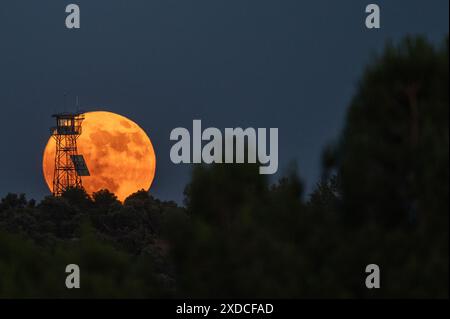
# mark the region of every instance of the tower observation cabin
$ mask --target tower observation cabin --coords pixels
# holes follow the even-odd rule
[[[53,180],[53,196],[60,196],[68,188],[82,188],[82,176],[89,176],[90,174],[83,156],[78,154],[77,143],[77,139],[82,133],[82,123],[85,118],[83,113],[61,113],[52,115],[56,120],[56,126],[50,129],[52,137],[55,139],[56,145],[55,160]]]

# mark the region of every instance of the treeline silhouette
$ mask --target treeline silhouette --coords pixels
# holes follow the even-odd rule
[[[306,195],[297,172],[290,172],[273,185],[259,173],[257,165],[228,165],[196,166],[185,192],[185,204],[182,208],[173,202],[163,202],[142,191],[132,194],[122,204],[110,191],[102,190],[90,196],[82,189],[69,189],[59,198],[48,196],[38,203],[22,195],[8,194],[0,202],[0,297],[155,297],[300,297],[351,298],[448,297],[449,220],[448,213],[449,173],[448,88],[448,37],[443,47],[436,48],[420,37],[406,39],[397,46],[391,44],[367,67],[349,109],[343,133],[323,152],[323,176],[312,194]],[[65,287],[65,265],[76,263],[81,267],[81,288],[69,290]],[[365,285],[365,266],[374,263],[381,267],[381,288],[369,290]]]

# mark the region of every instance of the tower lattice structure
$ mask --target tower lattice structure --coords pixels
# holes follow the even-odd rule
[[[78,156],[77,141],[82,132],[81,124],[85,117],[82,113],[62,113],[51,116],[56,118],[56,127],[51,127],[51,133],[56,142],[56,149],[53,182],[53,196],[60,196],[68,188],[74,187],[81,188],[82,186],[82,180],[77,168],[77,162],[73,160]]]

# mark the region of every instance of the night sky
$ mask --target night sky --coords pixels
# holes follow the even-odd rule
[[[324,146],[336,139],[343,125],[346,110],[365,66],[377,52],[381,51],[388,39],[396,41],[409,34],[421,34],[439,45],[448,33],[448,0],[416,1],[378,1],[220,0],[139,0],[127,1],[111,0],[35,1],[9,0],[0,2],[0,99],[1,117],[0,198],[10,192],[26,193],[29,198],[40,199],[49,193],[42,174],[42,153],[49,136],[49,127],[54,125],[51,113],[64,111],[64,93],[68,92],[67,109],[75,110],[75,96],[79,95],[80,107],[85,110],[106,110],[124,115],[139,124],[152,140],[157,156],[156,176],[150,192],[160,199],[182,200],[182,191],[189,180],[191,165],[173,165],[169,157],[171,129],[182,126],[192,130],[192,119],[201,119],[203,127],[279,127],[279,166],[278,178],[295,162],[298,167],[298,171],[309,192],[320,177],[320,158]],[[81,30],[68,30],[65,26],[65,6],[70,3],[79,4],[81,11]],[[365,26],[365,6],[376,2],[381,8],[381,30],[368,30]]]

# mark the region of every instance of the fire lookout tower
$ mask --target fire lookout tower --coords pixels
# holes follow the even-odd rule
[[[56,118],[56,127],[51,127],[51,133],[56,142],[55,163],[53,181],[53,196],[60,196],[67,188],[74,187],[82,187],[82,181],[81,176],[89,176],[90,174],[84,159],[82,155],[78,154],[77,147],[77,140],[82,132],[82,122],[85,118],[83,113],[61,113],[52,115],[52,117]]]

